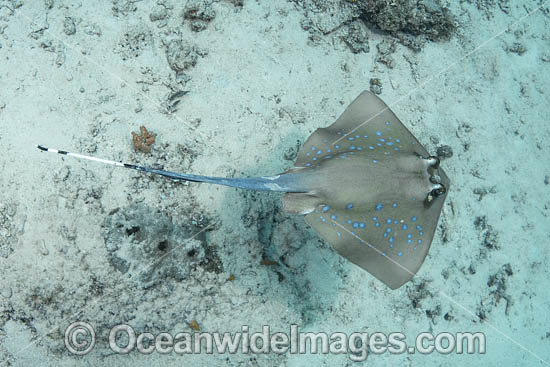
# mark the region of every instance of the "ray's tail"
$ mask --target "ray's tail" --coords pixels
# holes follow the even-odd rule
[[[164,176],[176,180],[194,182],[215,184],[244,189],[260,191],[293,192],[306,192],[300,187],[296,174],[284,174],[266,177],[244,178],[229,178],[206,176],[173,172],[160,169],[114,161],[55,149],[45,147],[37,144],[37,148],[42,151],[56,153],[64,155],[111,165],[135,170],[147,173]]]

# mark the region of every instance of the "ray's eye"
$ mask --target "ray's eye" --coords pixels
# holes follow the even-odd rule
[[[428,207],[433,203],[434,199],[446,193],[446,188],[443,184],[438,184],[434,186],[434,187],[428,194],[424,202],[424,206]]]
[[[431,196],[436,197],[440,196],[446,193],[446,188],[444,185],[440,184],[438,186],[433,189],[430,193]]]
[[[440,159],[436,156],[429,156],[427,159],[429,163],[429,167],[435,169],[439,168],[440,164]]]

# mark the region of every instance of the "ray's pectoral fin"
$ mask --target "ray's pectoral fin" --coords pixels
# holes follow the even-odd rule
[[[393,200],[382,200],[378,203],[349,209],[330,209],[325,211],[326,206],[319,206],[305,217],[307,223],[341,255],[353,263],[366,270],[392,289],[398,288],[413,277],[422,265],[429,250],[434,234],[444,197],[439,196],[434,199],[428,207],[421,201],[406,202],[397,198]]]
[[[307,193],[286,193],[283,197],[282,201],[283,205],[283,210],[288,213],[301,215],[305,215],[311,213],[318,207],[321,202],[321,198],[311,194]]]

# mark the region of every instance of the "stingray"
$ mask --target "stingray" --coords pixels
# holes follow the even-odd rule
[[[379,97],[368,91],[364,91],[353,101],[333,124],[325,128],[319,128],[305,141],[298,154],[293,168],[279,175],[253,178],[225,178],[179,173],[92,157],[38,146],[40,150],[68,155],[160,175],[177,180],[216,184],[251,190],[285,192],[283,199],[283,209],[288,213],[304,215],[307,223],[342,256],[371,274],[392,289],[399,288],[416,274],[427,256],[450,183],[449,179],[440,167],[439,159],[428,152]]]

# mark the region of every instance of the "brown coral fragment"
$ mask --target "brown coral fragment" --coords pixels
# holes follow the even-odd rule
[[[137,132],[132,132],[132,138],[133,146],[136,152],[150,153],[151,147],[155,142],[157,134],[151,132],[146,129],[146,127],[142,125],[140,128],[140,134],[136,133]]]
[[[188,325],[191,329],[195,331],[199,331],[200,329],[198,322],[196,320],[192,320]]]

